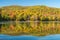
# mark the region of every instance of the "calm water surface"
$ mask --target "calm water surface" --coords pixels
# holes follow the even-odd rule
[[[12,36],[12,35],[5,35],[5,34],[0,34],[0,40],[60,40],[60,34],[58,34],[59,32],[55,34],[47,35],[46,36],[32,36],[32,35],[16,35],[16,36]],[[0,22],[0,28],[3,24],[5,27],[10,27],[8,25],[11,25],[12,24],[16,26],[16,25],[23,25],[23,24],[28,24],[26,26],[28,26],[29,27],[29,23],[30,25],[32,24],[36,26],[36,23],[39,28],[39,25],[44,25],[42,27],[45,25],[46,26],[48,27],[50,25],[51,27],[59,27],[60,26],[60,22],[18,22],[16,23],[16,22]],[[54,31],[52,31],[53,33]],[[30,24],[30,23],[32,23]],[[1,31],[2,31],[2,30]]]

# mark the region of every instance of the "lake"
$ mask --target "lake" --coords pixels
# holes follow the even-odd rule
[[[41,22],[43,21],[37,22],[39,21],[34,22],[30,21],[32,22],[18,22],[20,21],[15,22],[9,21],[11,22],[0,22],[0,40],[60,40],[60,22],[58,21],[51,21],[47,22],[49,21],[45,21]]]
[[[43,36],[37,37],[39,36],[29,36],[31,35],[27,36],[26,35],[18,36],[13,36],[5,35],[1,34],[0,36],[0,40],[60,40],[60,34],[53,35]]]

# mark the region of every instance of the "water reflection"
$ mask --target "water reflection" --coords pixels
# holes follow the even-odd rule
[[[41,36],[53,34],[60,34],[60,22],[50,22],[46,21],[42,22],[41,21],[39,22],[7,22],[0,24],[0,30],[1,32],[0,33],[2,34],[15,35],[28,35]]]

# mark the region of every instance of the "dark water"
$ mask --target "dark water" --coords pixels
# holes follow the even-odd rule
[[[53,35],[51,34],[51,35],[46,35],[46,36],[32,36],[32,35],[29,35],[27,36],[27,35],[18,35],[18,36],[4,35],[4,34],[0,34],[0,40],[60,40],[60,34],[57,34],[57,33],[56,34],[54,34]],[[44,23],[48,27],[49,26],[50,27],[50,26],[53,26],[53,27],[60,27],[60,22],[39,22],[39,25],[43,25],[44,26]],[[23,24],[27,24],[26,26],[29,26],[29,24],[28,23],[22,23],[20,22],[15,24],[15,22],[0,22],[0,28],[2,25],[6,27],[9,27],[9,25],[14,23],[15,25],[14,26],[16,25],[17,26],[17,25],[23,25]],[[32,22],[30,25],[35,25],[36,26],[36,24],[35,24],[36,22],[34,23]],[[56,30],[55,30],[57,32],[56,30],[60,28],[56,28]],[[58,33],[60,32],[59,30]],[[38,25],[38,23],[37,24]],[[40,27],[38,26],[38,27]],[[19,24],[20,23],[20,24]],[[4,24],[4,25],[3,24]],[[42,27],[43,28],[43,27]],[[53,32],[53,31],[52,32]]]

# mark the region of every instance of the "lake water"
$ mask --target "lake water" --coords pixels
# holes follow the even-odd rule
[[[60,40],[60,34],[53,35],[43,36],[37,37],[39,36],[28,36],[24,35],[20,36],[15,36],[3,35],[1,33],[0,38],[0,40]]]
[[[59,29],[60,29],[60,22],[0,22],[0,27],[1,27],[1,30],[0,30],[1,32],[0,32],[0,40],[60,40],[60,30]],[[25,33],[24,29],[23,31],[25,33],[24,35],[22,34],[22,35],[19,34],[19,35],[13,35],[13,33],[12,33],[12,35],[11,34],[8,34],[9,32],[16,32],[16,30],[17,30],[17,32],[21,32],[19,31],[21,29],[17,30],[21,26],[23,27],[24,26],[24,27],[31,27],[34,26],[35,27],[35,26],[39,28],[40,26],[42,29],[41,30],[42,30],[41,32],[39,31],[39,34],[41,33],[41,34],[44,33],[43,37],[42,35],[37,35],[37,36],[35,36],[33,35],[35,33],[35,35],[37,34],[35,31],[37,31],[38,32],[38,30],[33,31],[33,33],[32,32],[26,31],[30,33],[28,35],[25,35],[25,34],[27,34],[27,33]],[[10,29],[10,25],[14,25],[12,27],[14,26],[14,28],[13,29]],[[45,29],[45,26],[47,29]],[[50,28],[49,30],[48,28]],[[42,29],[44,29],[43,31]],[[48,31],[47,30],[48,29]],[[46,30],[44,31],[44,30]],[[31,26],[30,26],[31,25]],[[47,27],[48,27],[48,28]],[[17,28],[17,29],[16,29]],[[53,29],[52,29],[53,28]],[[16,30],[15,29],[16,29]],[[26,30],[26,29],[25,29]],[[27,29],[28,30],[28,29]],[[46,31],[46,32],[45,31]],[[31,33],[31,34],[30,34]],[[7,34],[8,34],[8,35]],[[48,35],[47,35],[48,34]],[[33,36],[32,35],[33,35]]]

